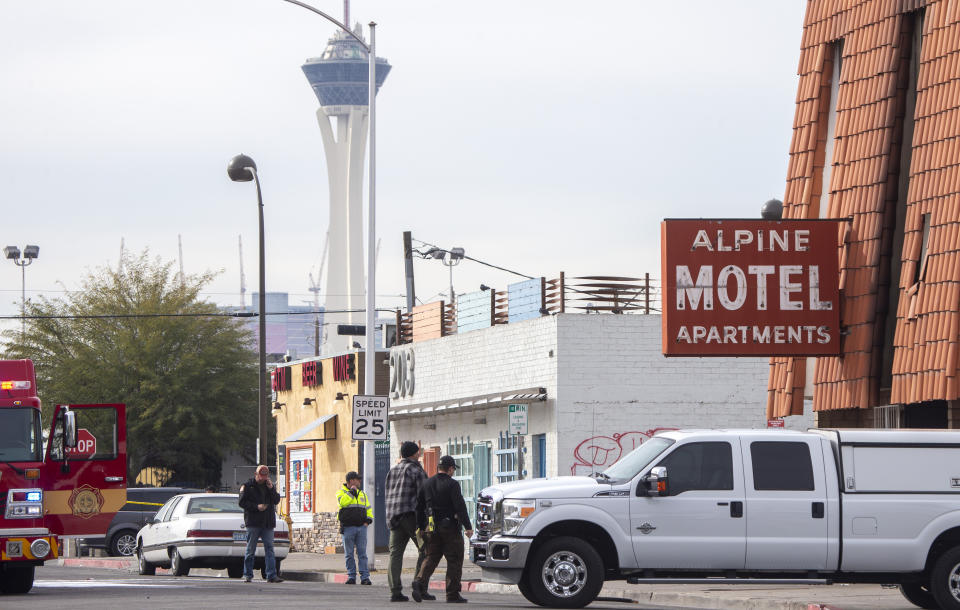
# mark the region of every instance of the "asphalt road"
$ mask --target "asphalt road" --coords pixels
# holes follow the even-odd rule
[[[303,608],[334,607],[356,609],[409,609],[432,606],[455,607],[444,604],[442,594],[436,602],[396,604],[390,602],[388,588],[376,585],[367,587],[328,583],[287,581],[279,584],[268,584],[257,578],[251,583],[221,577],[203,576],[174,577],[164,576],[143,576],[115,570],[47,566],[37,569],[37,576],[33,590],[27,596],[0,596],[0,607],[60,610],[105,609],[124,610],[148,607],[182,610],[193,608],[215,609],[224,608]],[[470,593],[466,607],[513,608],[538,608],[517,595],[503,595]],[[596,602],[588,608],[618,610],[638,608],[661,610],[665,607],[632,603]]]

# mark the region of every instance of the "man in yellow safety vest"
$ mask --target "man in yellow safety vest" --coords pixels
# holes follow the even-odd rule
[[[371,585],[369,574],[367,552],[367,528],[373,521],[373,513],[366,495],[363,491],[359,489],[361,478],[357,472],[352,471],[347,473],[345,483],[337,494],[339,509],[338,518],[340,522],[344,548],[348,578],[345,584],[351,585],[356,584],[357,566],[358,561],[362,585]],[[356,548],[357,560],[353,556]]]

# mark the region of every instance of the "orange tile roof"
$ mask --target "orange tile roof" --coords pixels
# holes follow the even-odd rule
[[[960,3],[943,0],[810,0],[804,21],[795,114],[784,202],[785,218],[817,217],[822,188],[830,189],[829,217],[852,219],[841,251],[842,323],[845,327],[841,357],[819,358],[814,375],[814,411],[877,406],[882,355],[884,299],[878,298],[890,278],[883,246],[894,230],[891,206],[896,204],[900,163],[899,149],[904,108],[902,91],[907,85],[907,61],[912,34],[906,14],[924,8],[924,16],[913,134],[902,252],[893,252],[902,259],[895,329],[891,404],[959,398],[960,332]],[[801,413],[806,369],[804,358],[772,358],[769,380],[767,412],[770,417]],[[821,185],[829,104],[834,103],[837,111],[830,185]],[[838,100],[830,100],[833,45],[843,40]],[[931,215],[925,278],[919,281],[924,214]]]

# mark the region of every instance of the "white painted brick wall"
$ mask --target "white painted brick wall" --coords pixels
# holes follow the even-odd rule
[[[412,349],[415,354],[415,392],[413,397],[391,400],[395,409],[438,401],[545,386],[549,400],[530,405],[529,435],[546,434],[548,475],[583,473],[606,466],[645,437],[641,434],[657,428],[700,427],[764,427],[768,363],[766,358],[664,358],[660,349],[661,316],[561,314],[412,344],[393,349]],[[393,453],[404,439],[420,440],[424,446],[441,446],[445,452],[448,437],[469,435],[471,441],[491,441],[495,449],[497,434],[507,428],[506,407],[394,420],[392,425]],[[812,415],[788,419],[788,427],[805,428],[813,425]],[[529,470],[533,463],[533,441],[528,435],[526,465]],[[485,416],[486,424],[474,424],[474,419]],[[423,428],[425,424],[436,424],[436,430]]]

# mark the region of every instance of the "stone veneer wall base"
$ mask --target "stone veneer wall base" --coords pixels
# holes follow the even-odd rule
[[[335,512],[324,512],[313,515],[313,524],[311,528],[293,528],[291,534],[291,552],[310,552],[322,554],[343,553],[342,537],[339,531],[339,521]]]

